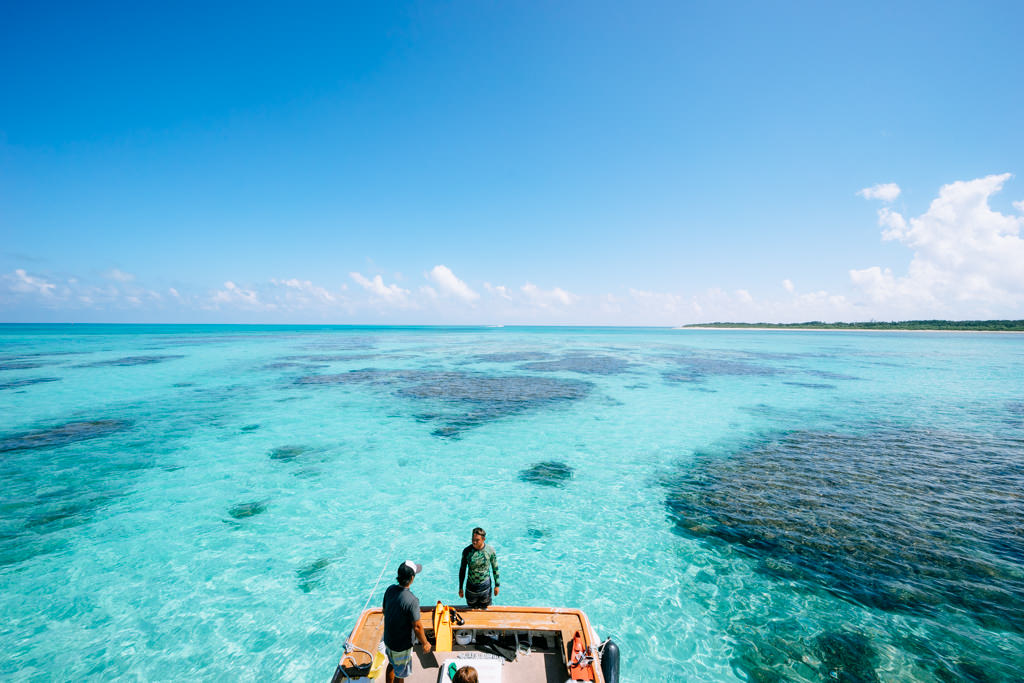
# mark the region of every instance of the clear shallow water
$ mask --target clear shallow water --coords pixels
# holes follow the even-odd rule
[[[585,608],[602,636],[613,635],[624,651],[623,680],[983,681],[1024,679],[1024,337],[1018,335],[558,329],[0,326],[0,649],[0,677],[18,680],[88,677],[326,680],[346,636],[368,597],[375,604],[394,566],[407,557],[425,564],[415,589],[424,603],[455,598],[458,557],[473,525],[485,526],[502,562],[502,604],[572,604]]]

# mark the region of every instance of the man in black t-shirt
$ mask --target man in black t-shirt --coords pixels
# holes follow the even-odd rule
[[[425,655],[432,650],[420,620],[420,607],[418,598],[408,589],[418,573],[422,570],[422,566],[407,560],[399,566],[395,583],[386,590],[383,601],[384,629],[383,638],[389,663],[386,674],[387,683],[403,683],[404,679],[410,675],[412,670],[413,640],[414,632],[422,646]]]

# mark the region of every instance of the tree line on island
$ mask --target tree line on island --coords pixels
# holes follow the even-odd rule
[[[937,320],[881,321],[860,322],[845,322],[827,323],[819,321],[796,323],[763,323],[715,322],[683,325],[684,328],[743,328],[766,329],[804,329],[849,330],[908,330],[931,331],[1024,331],[1024,320],[987,320],[965,321]]]

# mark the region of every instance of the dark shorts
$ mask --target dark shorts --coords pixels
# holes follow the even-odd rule
[[[465,592],[465,596],[468,606],[476,608],[485,607],[491,605],[492,595],[491,581],[489,579],[481,584],[466,583]]]

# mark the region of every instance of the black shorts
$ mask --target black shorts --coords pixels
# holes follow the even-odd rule
[[[491,583],[489,579],[487,581],[479,584],[474,584],[467,582],[465,588],[465,598],[469,607],[477,608],[486,607],[491,605],[492,595]]]

